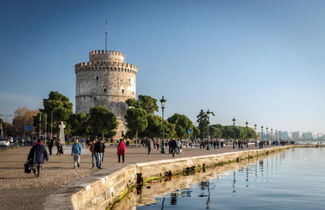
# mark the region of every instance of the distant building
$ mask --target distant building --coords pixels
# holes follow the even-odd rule
[[[279,134],[280,139],[284,140],[288,140],[289,138],[289,133],[286,131],[281,131]]]
[[[294,140],[299,140],[301,137],[301,133],[298,131],[294,132],[291,133],[291,138]]]
[[[303,134],[303,138],[304,140],[308,140],[313,139],[313,132],[304,132]]]

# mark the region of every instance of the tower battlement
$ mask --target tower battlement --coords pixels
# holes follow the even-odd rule
[[[109,62],[117,62],[124,63],[124,55],[122,52],[109,50],[94,50],[89,53],[89,60],[92,62],[104,61]]]

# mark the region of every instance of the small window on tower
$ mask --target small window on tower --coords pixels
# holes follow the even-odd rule
[[[97,75],[96,78],[97,81],[99,79]]]
[[[124,132],[123,130],[121,136],[124,137]]]
[[[104,88],[104,92],[106,92],[106,88]]]
[[[129,79],[129,82],[131,82],[131,79]]]
[[[122,89],[122,93],[124,93],[124,89]]]

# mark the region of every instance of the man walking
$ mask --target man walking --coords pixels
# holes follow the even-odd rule
[[[105,145],[102,141],[104,140],[100,139],[95,145],[95,149],[96,161],[96,165],[98,169],[102,169],[102,165],[103,157],[105,150]]]
[[[92,168],[94,168],[95,164],[97,165],[96,157],[95,152],[95,145],[97,141],[97,139],[96,139],[92,141],[92,145],[91,143],[89,149],[90,150],[92,159]]]
[[[40,175],[40,171],[41,165],[46,161],[44,160],[48,161],[48,154],[44,146],[41,142],[41,138],[36,141],[38,142],[34,144],[29,153],[27,160],[31,161],[33,165],[32,169],[35,176],[35,177],[39,177]],[[36,174],[36,170],[37,168],[37,172]]]
[[[74,143],[72,146],[71,152],[71,156],[73,156],[74,166],[74,170],[76,167],[76,165],[79,169],[80,165],[80,157],[82,149],[81,144],[80,144],[78,139],[76,139],[75,138]]]
[[[177,146],[177,144],[175,140],[176,139],[172,139],[170,145],[171,149],[172,157],[175,157],[176,150]]]
[[[49,155],[52,155],[52,150],[53,146],[54,142],[53,144],[53,139],[49,139],[47,143],[49,150]]]

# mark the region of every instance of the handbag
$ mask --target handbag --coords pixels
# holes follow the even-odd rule
[[[32,167],[32,161],[31,160],[27,160],[25,164],[24,165],[24,172],[27,173],[31,173]]]

